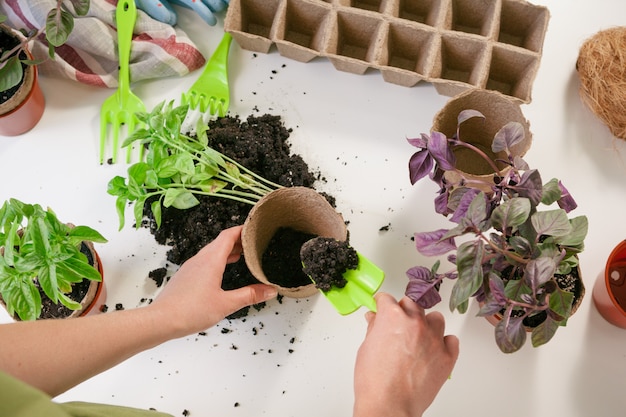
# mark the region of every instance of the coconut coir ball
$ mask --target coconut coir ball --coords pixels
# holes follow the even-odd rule
[[[576,67],[580,80],[580,94],[581,98],[591,111],[607,125],[613,135],[622,139],[626,139],[626,27],[614,27],[597,33],[585,41],[580,49]]]

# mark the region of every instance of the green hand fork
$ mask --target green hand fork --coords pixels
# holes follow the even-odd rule
[[[100,123],[100,164],[103,164],[105,157],[105,145],[107,141],[107,126],[112,123],[112,163],[116,163],[119,140],[119,131],[124,123],[129,134],[134,130],[137,119],[135,113],[147,111],[144,104],[130,89],[129,63],[133,31],[137,16],[137,10],[134,0],[119,0],[116,9],[116,16],[118,43],[119,63],[118,88],[116,92],[105,100],[101,106]],[[132,149],[129,145],[127,152],[127,163],[130,162]],[[140,148],[140,160],[142,156],[142,148]]]
[[[232,38],[229,33],[224,33],[222,39],[209,60],[201,75],[186,93],[183,93],[181,98],[182,104],[186,104],[193,110],[197,109],[204,114],[208,109],[211,115],[219,115],[219,117],[224,117],[229,109],[230,93],[228,79],[228,57]]]

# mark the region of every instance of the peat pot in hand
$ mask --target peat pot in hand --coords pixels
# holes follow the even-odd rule
[[[276,286],[280,295],[297,298],[309,297],[318,292],[314,283],[303,273],[299,254],[301,245],[312,237],[327,237],[342,241],[347,240],[347,227],[342,217],[323,196],[313,189],[305,187],[285,187],[272,192],[261,199],[252,209],[246,219],[242,232],[242,242],[245,261],[252,274],[263,283]],[[273,241],[284,231],[294,231],[304,235],[301,243],[290,242],[289,253],[277,254],[292,263],[291,268],[280,268],[280,282],[270,277],[277,276],[277,271],[268,266],[267,258]],[[296,275],[304,277],[303,279],[291,280]],[[290,282],[299,283],[294,286],[285,284]]]

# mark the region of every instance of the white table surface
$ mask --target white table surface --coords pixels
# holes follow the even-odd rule
[[[544,0],[535,2],[550,7],[551,16],[541,65],[534,84],[532,103],[521,106],[535,138],[526,159],[547,178],[560,177],[580,204],[575,213],[588,215],[590,226],[585,252],[580,255],[587,295],[578,311],[548,345],[535,349],[528,345],[511,356],[500,353],[493,339],[493,327],[482,318],[475,318],[476,305],[465,315],[448,312],[449,281],[442,290],[444,301],[437,307],[447,318],[447,330],[461,339],[461,355],[451,378],[427,413],[431,416],[479,415],[484,416],[619,416],[626,406],[626,332],[605,322],[593,306],[590,290],[611,249],[626,236],[623,220],[626,203],[626,144],[617,138],[581,104],[574,65],[582,42],[600,30],[626,22],[626,4],[621,0]],[[338,197],[338,208],[349,222],[352,244],[388,273],[382,289],[400,297],[406,284],[405,270],[417,264],[431,266],[434,260],[418,255],[410,239],[413,234],[449,224],[432,210],[435,186],[426,181],[413,187],[408,181],[407,162],[414,149],[404,139],[429,130],[433,116],[448,101],[425,82],[409,89],[384,82],[376,70],[361,76],[339,72],[325,58],[302,64],[280,56],[274,47],[268,55],[244,51],[234,41],[230,53],[231,113],[243,115],[266,113],[282,116],[287,127],[292,127],[291,145],[314,169],[319,168],[329,180],[320,186]],[[58,397],[59,401],[82,400],[158,409],[179,416],[187,409],[191,416],[351,416],[353,361],[366,327],[362,311],[342,318],[320,295],[299,302],[288,298],[249,315],[246,320],[224,321],[203,336],[193,336],[170,342],[136,356]],[[126,308],[138,306],[142,297],[153,297],[157,290],[147,274],[165,263],[165,247],[157,245],[147,230],[118,229],[113,197],[106,194],[106,183],[115,175],[125,172],[126,165],[98,165],[99,106],[113,90],[96,89],[59,79],[41,79],[48,106],[40,123],[30,133],[14,138],[0,137],[0,164],[5,180],[0,188],[0,202],[11,197],[52,207],[62,219],[95,227],[109,239],[109,243],[96,246],[102,257],[109,293],[107,304],[123,303]],[[132,87],[150,108],[161,101],[175,99],[195,81],[200,71],[181,78],[142,82]],[[187,10],[180,10],[180,22],[207,57],[221,38],[221,23],[211,29]],[[10,321],[3,310],[0,321]],[[378,230],[390,224],[390,231]]]

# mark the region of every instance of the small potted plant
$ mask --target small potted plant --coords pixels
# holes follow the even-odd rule
[[[36,66],[42,60],[35,60],[30,52],[28,45],[32,41],[44,38],[48,45],[48,51],[50,58],[54,57],[55,48],[64,44],[67,40],[74,27],[74,17],[66,7],[61,0],[56,0],[56,4],[47,15],[45,27],[28,31],[24,29],[12,29],[6,24],[7,16],[0,13],[0,135],[13,136],[24,133],[36,125],[42,116],[45,104],[43,95],[39,86]],[[76,15],[83,16],[88,13],[90,0],[70,0]]]
[[[21,320],[33,320],[42,318],[42,311],[57,309],[51,305],[67,307],[58,309],[66,315],[57,318],[86,314],[94,306],[94,302],[103,303],[104,287],[102,280],[102,265],[92,243],[103,243],[107,241],[100,233],[89,227],[62,223],[51,209],[44,210],[39,204],[26,204],[16,199],[9,199],[0,208],[0,299],[11,316]],[[74,295],[80,293],[84,284],[86,297],[80,298]]]
[[[266,276],[262,266],[270,241],[276,236],[278,231],[285,231],[289,239],[304,237],[305,233],[346,240],[347,232],[343,219],[332,207],[325,197],[308,187],[283,187],[263,178],[209,146],[207,136],[208,125],[199,117],[191,133],[182,133],[190,109],[187,105],[175,106],[171,103],[162,102],[149,113],[138,113],[139,126],[123,143],[123,147],[138,143],[145,152],[143,160],[130,166],[127,171],[127,177],[116,176],[108,183],[108,194],[115,196],[120,229],[124,227],[126,209],[129,203],[133,208],[135,227],[141,227],[144,215],[148,209],[158,229],[160,225],[163,206],[183,210],[196,206],[200,195],[225,198],[248,204],[253,206],[244,224],[242,235],[246,263],[253,275],[262,282],[275,284],[283,295],[306,298],[317,291],[311,281],[302,270],[298,247],[289,244],[289,254],[281,248],[275,255],[283,265],[287,264],[290,271],[297,272],[298,276],[283,276],[279,282]]]
[[[448,217],[453,224],[452,228],[414,234],[417,251],[428,256],[438,256],[453,252],[447,259],[455,266],[451,271],[439,272],[440,262],[435,262],[431,269],[419,265],[408,270],[407,295],[424,307],[429,308],[441,301],[439,290],[442,281],[447,278],[455,280],[449,304],[451,311],[467,312],[470,297],[481,303],[478,315],[494,319],[496,344],[505,353],[515,352],[523,346],[530,331],[533,346],[540,346],[552,338],[559,326],[565,325],[585,294],[578,264],[578,255],[583,249],[589,223],[584,215],[569,219],[567,214],[578,206],[560,181],[555,178],[543,184],[539,171],[531,168],[520,156],[512,156],[510,149],[524,139],[524,129],[519,122],[508,122],[496,133],[492,145],[492,153],[507,156],[495,163],[481,150],[460,139],[458,132],[450,137],[436,131],[408,141],[419,150],[412,155],[409,163],[410,179],[413,184],[427,176],[441,187],[435,201],[436,212]],[[456,160],[451,148],[462,146],[483,157],[493,170],[493,176],[469,177],[456,168]],[[485,118],[479,111],[465,110],[458,114],[458,126],[471,119]],[[453,171],[457,175],[445,176],[445,171]],[[559,207],[539,210],[555,204]]]

